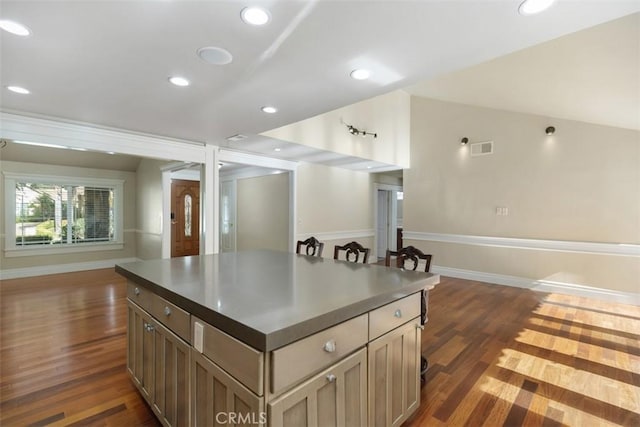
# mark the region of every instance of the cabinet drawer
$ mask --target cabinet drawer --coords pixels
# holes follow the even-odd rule
[[[353,351],[367,343],[367,313],[276,350],[272,351],[271,391],[276,394],[289,386],[336,362]]]
[[[152,294],[152,301],[151,314],[158,320],[180,337],[189,343],[191,342],[190,327],[190,317],[189,313],[166,300],[158,295]]]
[[[193,330],[193,345],[196,350],[221,367],[257,395],[261,397],[264,393],[263,379],[264,375],[264,362],[263,353],[243,343],[220,330],[208,324],[193,316],[192,320]]]
[[[369,314],[369,341],[370,341],[420,315],[421,309],[421,294],[418,292],[372,311]]]
[[[152,302],[152,298],[153,294],[149,290],[130,281],[128,281],[127,286],[127,298],[128,298],[147,311],[151,311]]]
[[[273,400],[268,404],[269,426],[275,427],[324,426],[367,426],[367,351],[365,347],[344,359],[324,370]]]

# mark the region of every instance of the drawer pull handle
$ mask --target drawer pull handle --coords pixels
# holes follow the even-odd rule
[[[323,347],[324,351],[331,353],[336,351],[336,344],[334,340],[330,340],[326,342]]]
[[[140,291],[138,287],[137,286],[134,290],[134,293],[137,297],[140,293]]]
[[[171,309],[167,306],[166,305],[164,309],[164,313],[166,316],[170,316],[171,314]]]
[[[395,317],[400,318],[402,317],[402,313],[400,309],[397,309],[394,314]]]
[[[333,374],[328,374],[330,375],[326,375],[328,376],[326,377],[329,382],[333,382],[336,381],[336,376]]]

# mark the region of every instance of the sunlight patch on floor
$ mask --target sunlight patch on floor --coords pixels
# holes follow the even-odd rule
[[[518,364],[514,366],[505,361],[498,361],[498,366],[535,379],[539,381],[548,383],[567,390],[602,401],[633,412],[640,412],[639,402],[640,388],[623,382],[558,363],[511,349],[504,349],[504,355],[507,361],[511,358],[519,359]]]

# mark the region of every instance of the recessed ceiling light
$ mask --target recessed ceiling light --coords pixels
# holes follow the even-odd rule
[[[216,47],[205,47],[198,49],[197,54],[204,61],[210,64],[215,65],[225,65],[231,63],[233,58],[230,52],[222,48]]]
[[[372,73],[368,70],[364,69],[354,69],[350,74],[350,75],[353,79],[360,80],[365,80],[369,78],[371,74]]]
[[[276,152],[280,152],[281,150],[281,148],[275,148],[274,151]]]
[[[170,77],[169,80],[171,83],[177,86],[186,87],[184,86],[189,86],[190,82],[185,78],[177,76],[173,76],[175,77]]]
[[[278,111],[277,108],[276,108],[272,106],[264,106],[260,109],[264,112],[270,114],[276,113]]]
[[[6,86],[7,89],[15,93],[22,94],[30,94],[30,92],[28,89],[18,86]]]
[[[555,0],[524,0],[520,5],[518,10],[520,14],[525,15],[530,15],[539,13],[547,9],[553,4]]]
[[[241,17],[244,22],[253,25],[257,25],[257,26],[266,24],[270,19],[269,12],[261,8],[255,7],[245,7],[241,12]]]
[[[6,20],[0,20],[0,28],[6,31],[15,35],[23,36],[27,36],[31,33],[29,29],[25,26],[21,24],[14,21]]]

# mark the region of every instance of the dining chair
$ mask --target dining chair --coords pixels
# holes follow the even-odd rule
[[[305,255],[321,257],[324,246],[324,244],[312,236],[307,239],[303,241],[297,241],[296,250],[296,254],[301,254],[301,250],[304,245],[304,253]]]
[[[432,255],[430,254],[425,254],[420,250],[412,246],[408,246],[395,251],[387,250],[385,258],[385,266],[391,266],[391,258],[395,257],[397,267],[409,270],[417,270],[418,266],[421,261],[424,261],[425,265],[425,272],[429,272],[431,263]],[[413,262],[412,268],[407,268],[407,262]]]
[[[370,250],[371,249],[363,247],[360,243],[353,241],[342,246],[338,245],[334,245],[334,259],[339,261],[340,252],[345,251],[345,259],[346,261],[358,263],[360,259],[360,255],[363,255],[362,263],[367,265],[369,256]]]

